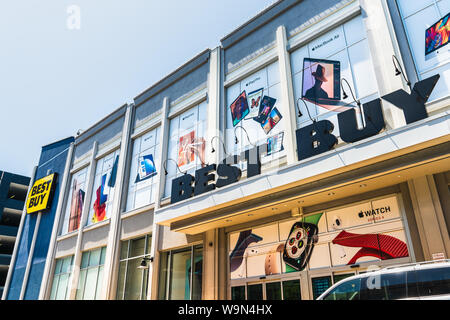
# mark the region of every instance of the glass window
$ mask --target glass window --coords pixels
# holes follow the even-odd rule
[[[64,219],[62,228],[61,233],[62,235],[78,230],[80,224],[82,211],[85,199],[86,185],[88,167],[86,167],[72,175],[70,187],[66,203],[66,207],[64,215]]]
[[[382,275],[376,274],[372,277],[364,278],[361,281],[361,300],[393,300],[407,298],[406,285],[406,272],[399,272],[397,273],[380,274]]]
[[[195,247],[193,253],[194,267],[192,271],[192,295],[191,299],[194,300],[201,300],[202,296],[202,279],[203,257],[203,248],[201,247]]]
[[[142,256],[145,254],[145,250],[147,242],[146,236],[142,238],[130,241],[130,250],[129,257],[135,257]]]
[[[90,253],[89,261],[89,265],[87,266],[91,267],[94,266],[98,266],[100,263],[101,250],[95,250]]]
[[[349,280],[339,285],[335,288],[325,297],[324,296],[324,300],[359,300],[360,283],[360,279],[356,279],[352,280]]]
[[[56,260],[54,277],[53,278],[52,288],[50,296],[50,300],[66,300],[68,297],[68,292],[67,292],[69,281],[71,271],[72,267],[73,256],[72,256]]]
[[[159,295],[160,299],[177,300],[200,300],[202,295],[202,275],[203,253],[203,247],[201,246],[192,247],[168,252],[161,254],[160,281]]]
[[[159,168],[160,155],[158,154],[160,141],[160,127],[159,127],[134,140],[133,145],[133,151],[131,163],[128,190],[127,204],[126,211],[128,211],[151,204],[155,201],[156,194],[157,192],[156,187],[158,179],[158,175],[157,168]]]
[[[311,279],[312,283],[313,298],[314,300],[316,299],[331,286],[331,277],[329,276],[325,276],[327,277],[323,277],[313,278]]]
[[[203,102],[198,105],[170,120],[170,138],[168,148],[167,161],[163,164],[167,172],[164,196],[169,197],[171,193],[172,180],[180,176],[184,172],[194,175],[195,170],[205,165],[206,132],[207,122],[206,124],[207,102]]]
[[[98,268],[91,268],[86,270],[86,276],[85,285],[84,283],[85,288],[83,298],[85,300],[94,300],[96,295],[98,274]]]
[[[438,295],[445,294],[450,294],[450,268],[448,267],[446,268],[438,268],[418,270],[417,272],[418,280],[419,293],[422,297]]]
[[[263,164],[286,155],[283,146],[284,132],[284,128],[287,115],[283,113],[281,106],[285,103],[282,100],[278,61],[277,61],[245,78],[241,81],[231,86],[226,89],[226,129],[225,136],[226,152],[230,155],[236,155],[248,149],[264,144],[268,144],[269,150],[267,154],[261,157],[261,163]],[[243,162],[239,164],[242,170],[246,170],[246,164]]]
[[[102,284],[104,272],[103,273],[104,267],[102,264],[100,267],[99,265],[98,277],[97,282],[99,287]],[[95,298],[95,300],[100,300],[101,298],[101,290],[98,288],[97,287]]]
[[[362,16],[358,16],[321,36],[295,51],[291,55],[291,65],[293,77],[294,96],[302,115],[297,118],[297,127],[304,127],[312,123],[311,119],[316,120],[330,120],[334,125],[333,134],[338,137],[340,132],[336,115],[351,104],[356,106],[351,91],[353,91],[356,99],[364,103],[378,97],[378,88]],[[344,105],[340,105],[328,100],[323,100],[319,103],[313,103],[305,100],[306,106],[299,99],[308,95],[308,90],[319,83],[322,90],[331,100],[343,101]],[[331,80],[335,75],[331,64],[326,64],[326,61],[312,63],[304,59],[316,59],[340,62],[340,79],[335,79],[341,82],[341,90],[345,92],[348,97],[344,98],[343,93],[335,91]],[[322,82],[316,81],[318,73],[323,73]],[[322,72],[316,72],[320,65]],[[344,79],[348,82],[342,81]]]
[[[419,80],[423,80],[436,74],[440,74],[441,78],[429,99],[430,101],[450,95],[449,94],[450,72],[449,64],[450,60],[450,49],[449,45],[438,48],[448,37],[448,31],[444,26],[439,30],[434,29],[427,36],[426,31],[433,26],[446,16],[450,11],[450,0],[433,0],[419,1],[397,0],[400,12],[409,45],[411,50]],[[429,44],[427,45],[427,39]]]
[[[262,284],[255,284],[253,285],[248,285],[247,290],[248,294],[247,295],[247,300],[263,300],[263,289]]]
[[[241,301],[245,300],[245,286],[237,286],[231,288],[231,300],[237,301]]]
[[[189,300],[190,296],[189,284],[191,275],[189,271],[190,268],[192,251],[189,249],[177,252],[174,252],[172,255],[170,279],[169,300]]]
[[[283,299],[286,300],[301,300],[300,280],[290,280],[288,281],[284,281],[283,284]]]
[[[159,281],[157,282],[159,283],[158,294],[159,300],[166,300],[168,296],[167,292],[168,284],[169,265],[170,251],[168,252],[161,252],[160,255]]]
[[[406,276],[407,280],[407,297],[410,298],[415,298],[419,297],[418,286],[417,276],[416,271],[409,271]]]
[[[144,258],[148,258],[148,252],[150,251],[152,236],[148,235],[141,238],[124,241],[121,242],[121,258],[119,266],[118,286],[116,296],[117,300],[145,300],[147,296],[148,282],[148,268],[139,268]],[[146,259],[147,267],[149,262]]]
[[[106,247],[101,248],[89,251],[83,252],[82,259],[82,265],[80,269],[79,281],[78,284],[76,298],[78,300],[95,300],[100,298],[102,281],[103,277],[103,270],[104,256],[106,251]]]
[[[382,275],[381,279],[382,283],[382,287],[386,287],[386,290],[389,300],[402,299],[407,298],[406,287],[406,272],[401,272],[399,273],[394,273],[390,274]]]
[[[146,290],[148,278],[148,269],[144,269],[140,270],[138,268],[141,263],[141,259],[133,259],[128,261],[126,277],[125,290],[124,300],[142,300],[146,298]]]
[[[266,283],[266,300],[282,300],[281,289],[281,282],[269,282],[271,283]]]
[[[119,157],[120,150],[119,149],[107,155],[97,161],[96,170],[92,193],[91,202],[89,209],[89,214],[86,225],[89,225],[106,220],[110,218],[114,196],[115,187]]]
[[[353,273],[348,273],[350,274],[343,274],[333,275],[333,284],[335,284],[342,280],[354,275]]]

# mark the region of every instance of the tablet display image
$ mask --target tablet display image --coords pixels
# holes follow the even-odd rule
[[[265,133],[268,134],[282,118],[282,116],[280,112],[279,112],[277,108],[273,108],[263,124],[262,123],[262,127]]]
[[[281,151],[284,149],[283,144],[284,131],[280,133],[267,139],[267,154],[268,156]]]
[[[195,136],[195,132],[191,130],[191,132],[185,135],[180,137],[179,142],[178,159],[177,163],[179,167],[186,165],[192,162],[194,162],[195,158],[194,159],[194,154],[189,147],[189,144],[194,140]]]
[[[449,13],[441,19],[426,30],[425,43],[425,55],[428,55],[433,52],[441,48],[449,43],[450,29],[450,13]]]
[[[249,110],[246,91],[243,91],[235,101],[230,105],[230,109],[232,117],[233,125],[234,127],[243,119],[249,114]]]
[[[247,97],[249,109],[249,112],[248,117],[249,117],[253,118],[258,116],[259,112],[259,108],[262,101],[264,89],[262,88],[260,89],[259,89],[249,93]]]
[[[139,166],[138,175],[139,181],[149,178],[155,175],[156,175],[156,168],[152,154],[148,154],[150,155],[146,155],[139,157]]]
[[[305,58],[303,68],[303,77],[302,98],[314,103],[325,105],[335,105],[339,104],[341,99],[340,76],[340,63],[339,61]]]
[[[191,131],[191,132],[179,138],[179,143],[178,160],[177,165],[180,167],[190,164],[196,161],[197,156],[203,166],[205,162],[205,150],[206,142],[203,137],[196,137],[195,131]]]
[[[268,96],[264,96],[259,107],[259,112],[257,117],[253,118],[255,121],[261,123],[259,124],[264,124],[265,122],[276,102],[276,99]]]

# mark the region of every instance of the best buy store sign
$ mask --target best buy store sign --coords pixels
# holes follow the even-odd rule
[[[27,212],[28,214],[46,210],[50,208],[53,196],[55,183],[56,183],[57,173],[52,174],[47,176],[36,181],[35,182],[29,193],[27,203]]]

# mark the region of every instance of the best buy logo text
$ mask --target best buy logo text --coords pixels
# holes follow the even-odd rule
[[[36,181],[30,191],[27,202],[27,212],[28,214],[41,211],[48,209],[51,204],[53,189],[54,184],[56,179],[56,173],[50,175]]]

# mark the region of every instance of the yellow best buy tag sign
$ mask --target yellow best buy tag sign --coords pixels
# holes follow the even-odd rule
[[[40,179],[35,182],[29,193],[27,204],[27,212],[28,214],[37,212],[45,210],[50,207],[54,189],[54,186],[57,175],[58,174],[54,173],[50,175]]]

